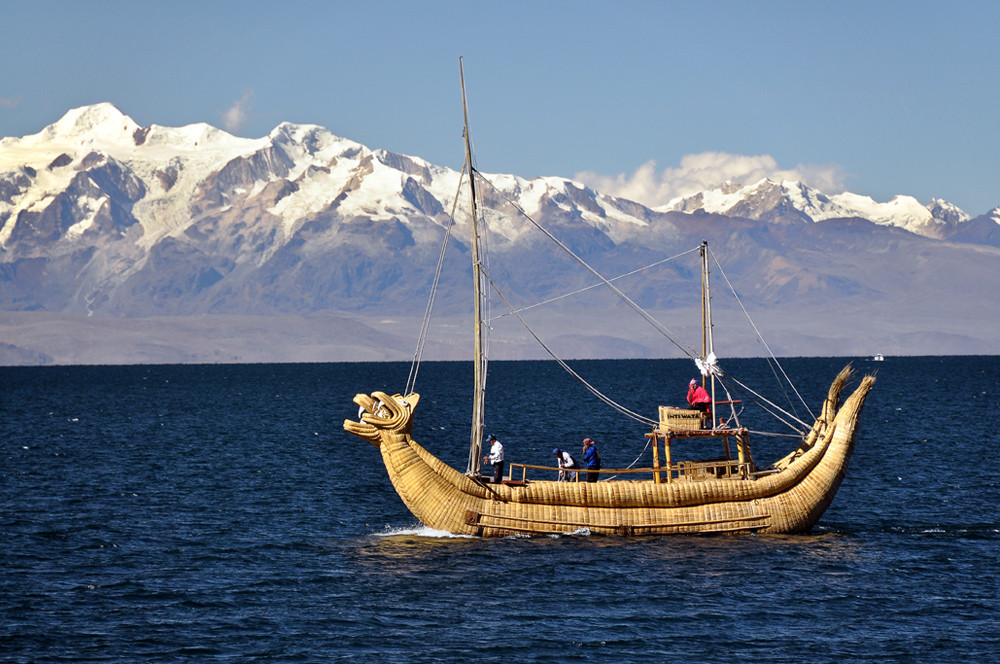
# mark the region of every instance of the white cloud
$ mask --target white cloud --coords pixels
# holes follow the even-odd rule
[[[794,168],[782,169],[771,155],[746,156],[719,152],[705,152],[682,157],[679,167],[664,169],[658,172],[654,161],[647,162],[636,169],[632,174],[604,175],[590,171],[576,173],[575,179],[603,193],[630,199],[652,208],[665,205],[675,198],[718,187],[728,181],[744,184],[752,184],[766,177],[775,180],[795,180],[828,194],[844,192],[844,171],[839,165],[798,165]]]
[[[255,96],[252,89],[247,89],[239,100],[236,100],[227,110],[220,112],[222,127],[227,131],[231,133],[238,133],[247,125],[249,118],[249,113],[252,108]]]

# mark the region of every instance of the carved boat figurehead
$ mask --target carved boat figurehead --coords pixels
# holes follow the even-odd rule
[[[404,397],[399,394],[390,396],[383,392],[376,391],[371,395],[357,394],[353,400],[359,407],[359,422],[348,420],[343,421],[345,430],[367,441],[377,448],[381,445],[383,435],[409,437],[412,427],[414,410],[420,398],[419,394],[412,393]]]

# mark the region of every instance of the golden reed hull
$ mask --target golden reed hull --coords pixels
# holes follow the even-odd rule
[[[868,376],[839,409],[840,390],[849,373],[846,369],[834,382],[821,414],[803,445],[774,465],[779,471],[750,479],[721,479],[656,483],[651,480],[611,480],[594,483],[532,481],[523,486],[482,484],[446,465],[411,438],[412,415],[420,396],[359,395],[354,400],[366,410],[361,422],[345,421],[344,428],[379,447],[391,481],[406,506],[425,526],[453,533],[490,537],[523,534],[569,533],[585,529],[593,533],[629,535],[742,532],[792,533],[810,530],[830,504],[842,480],[856,441],[859,416],[875,377]]]

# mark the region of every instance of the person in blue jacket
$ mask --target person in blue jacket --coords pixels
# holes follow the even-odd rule
[[[601,459],[595,443],[591,438],[587,437],[582,442],[584,463],[588,471],[596,471],[601,469]],[[599,475],[598,471],[585,473],[587,482],[597,482]]]

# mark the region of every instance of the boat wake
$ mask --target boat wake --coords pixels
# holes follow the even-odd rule
[[[386,527],[382,532],[375,533],[374,536],[381,538],[413,537],[435,539],[480,539],[478,536],[452,533],[447,531],[430,528],[419,524],[411,527],[401,528]],[[564,537],[587,537],[592,534],[590,528],[581,528],[572,532],[544,535],[548,537],[557,539]],[[528,533],[507,536],[507,539],[529,539],[536,536]]]
[[[383,531],[379,533],[375,533],[375,537],[419,537],[439,539],[476,539],[476,537],[471,535],[456,534],[443,530],[439,530],[420,525],[406,528],[396,528],[388,527]]]

